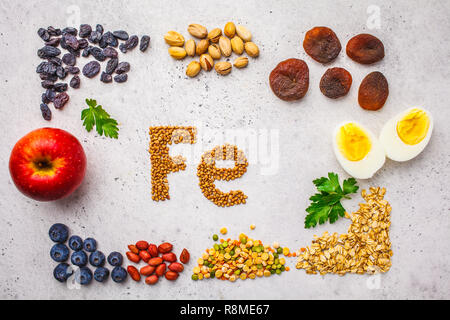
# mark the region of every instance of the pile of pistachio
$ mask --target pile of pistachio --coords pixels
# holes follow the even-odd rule
[[[252,35],[246,27],[240,25],[236,26],[233,22],[228,22],[225,26],[223,31],[219,28],[215,28],[208,32],[207,28],[198,24],[190,24],[187,29],[190,35],[198,39],[198,43],[193,39],[185,40],[181,34],[175,31],[168,31],[164,37],[166,43],[170,46],[168,50],[170,55],[177,60],[183,59],[187,56],[195,57],[197,54],[199,57],[199,61],[193,61],[188,64],[186,71],[186,75],[190,77],[195,77],[201,70],[210,71],[213,67],[219,75],[226,75],[230,73],[232,69],[232,64],[227,61],[219,61],[215,63],[214,60],[220,60],[222,56],[226,58],[230,57],[234,53],[239,56],[234,61],[233,65],[237,68],[245,68],[248,64],[248,58],[241,55],[246,52],[249,57],[256,58],[259,54],[259,49],[257,45],[251,41]]]

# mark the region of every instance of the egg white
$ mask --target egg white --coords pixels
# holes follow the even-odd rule
[[[333,144],[334,152],[339,163],[346,172],[353,177],[359,179],[369,179],[385,164],[385,151],[376,137],[372,132],[357,122],[352,121],[348,121],[337,126],[333,135]],[[345,156],[340,152],[337,140],[340,128],[349,123],[353,123],[360,127],[367,135],[371,142],[371,148],[367,155],[362,159],[358,161],[351,161],[345,158]]]
[[[433,119],[430,112],[422,108],[414,107],[406,110],[390,119],[385,125],[381,131],[379,139],[383,147],[388,158],[400,162],[407,161],[415,157],[422,152],[430,140],[433,128]],[[397,130],[397,124],[403,117],[409,113],[413,109],[418,109],[424,111],[427,115],[430,121],[429,129],[424,139],[416,145],[409,145],[403,142],[398,135]]]

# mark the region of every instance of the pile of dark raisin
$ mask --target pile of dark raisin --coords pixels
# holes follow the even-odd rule
[[[139,45],[140,51],[145,52],[150,43],[150,37],[146,35],[142,36],[140,42],[136,35],[129,36],[127,32],[122,30],[111,32],[104,32],[103,26],[98,24],[94,30],[89,24],[81,24],[79,30],[72,27],[67,27],[61,30],[51,26],[46,29],[40,28],[37,33],[46,44],[37,51],[37,55],[45,61],[39,64],[36,70],[42,80],[41,85],[46,90],[42,95],[42,102],[40,107],[44,120],[51,120],[51,111],[47,105],[52,101],[55,108],[60,110],[70,99],[66,92],[69,86],[75,89],[80,88],[80,69],[76,66],[76,61],[80,56],[87,57],[92,56],[95,60],[89,62],[82,68],[81,73],[88,78],[93,78],[101,71],[100,63],[108,59],[105,69],[101,74],[100,81],[107,83],[115,82],[120,83],[127,81],[128,77],[127,73],[130,69],[130,64],[126,62],[119,62],[117,47],[124,54],[132,50]],[[68,51],[60,59],[61,51],[58,47]],[[69,83],[59,82],[71,75]]]

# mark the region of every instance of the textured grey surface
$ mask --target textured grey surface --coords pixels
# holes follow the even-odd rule
[[[446,1],[313,1],[237,1],[227,5],[222,1],[14,1],[1,1],[0,61],[0,96],[3,125],[0,140],[0,224],[0,297],[6,299],[29,298],[71,299],[104,298],[172,299],[325,298],[391,299],[396,298],[450,298],[450,204],[448,186],[450,178],[449,128],[450,111],[448,107],[450,42],[447,32],[450,28],[450,3]],[[210,236],[226,225],[232,238],[243,232],[268,243],[275,240],[294,249],[309,244],[314,234],[330,231],[345,232],[348,226],[346,219],[308,231],[303,228],[304,210],[314,189],[311,180],[333,170],[346,177],[333,155],[331,140],[332,127],[343,120],[358,120],[378,134],[386,120],[400,111],[414,105],[427,107],[435,115],[435,129],[429,145],[421,155],[407,163],[388,162],[372,180],[359,181],[360,187],[385,186],[393,208],[391,234],[394,255],[391,271],[376,278],[365,276],[311,276],[295,269],[295,258],[288,261],[292,270],[282,276],[231,283],[219,281],[190,281],[190,272],[196,259],[211,242]],[[169,175],[171,201],[157,203],[151,200],[148,126],[175,125],[200,125],[204,130],[203,143],[186,149],[198,157],[218,142],[213,140],[227,130],[272,130],[279,133],[278,169],[271,173],[263,172],[261,163],[252,162],[247,173],[237,181],[219,184],[223,189],[240,188],[249,196],[248,204],[225,209],[218,208],[204,197],[197,185],[196,161],[190,161],[186,171]],[[35,52],[42,44],[35,31],[42,26],[63,27],[75,21],[77,9],[81,23],[102,23],[106,30],[124,29],[139,35],[146,33],[152,37],[151,48],[143,55],[137,50],[123,57],[132,64],[128,83],[107,85],[82,77],[81,90],[70,90],[71,101],[63,111],[53,111],[53,119],[49,124],[41,118],[39,110],[41,88],[34,70],[39,62]],[[142,238],[155,242],[165,240],[173,242],[178,252],[183,247],[189,248],[193,260],[177,283],[162,281],[154,288],[128,281],[123,285],[95,283],[79,290],[71,290],[52,279],[53,265],[48,253],[52,244],[47,235],[48,227],[55,222],[65,222],[76,235],[96,237],[101,251],[126,250],[126,245]],[[50,203],[40,203],[23,197],[12,184],[7,165],[10,151],[16,141],[32,129],[48,125],[65,129],[77,136],[84,146],[88,159],[87,175],[81,188],[67,199]],[[184,70],[189,60],[173,61],[161,36],[169,30],[178,30],[188,38],[187,24],[197,22],[210,28],[221,27],[229,20],[246,25],[252,32],[261,52],[259,59],[251,59],[247,69],[234,71],[227,77],[202,72],[196,79],[186,79]],[[386,46],[386,58],[374,66],[356,65],[343,52],[329,67],[312,61],[304,52],[301,43],[306,31],[319,24],[334,28],[344,47],[350,37],[361,32],[374,33]],[[310,90],[302,102],[283,103],[273,95],[268,84],[268,75],[278,62],[291,57],[304,59],[310,67]],[[120,123],[120,138],[114,141],[85,132],[79,119],[85,97],[96,98]],[[380,112],[366,112],[357,106],[357,87],[367,72],[381,70],[390,82],[390,97]],[[331,66],[343,66],[351,72],[354,81],[349,96],[332,102],[319,92],[318,83],[324,71]],[[375,6],[380,9],[380,29],[369,30]],[[344,204],[350,210],[355,210],[358,196]],[[174,147],[172,154],[180,153],[183,147]],[[256,224],[256,230],[250,231],[249,224]]]

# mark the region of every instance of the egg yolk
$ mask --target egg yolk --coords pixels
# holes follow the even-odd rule
[[[363,129],[353,123],[348,123],[340,128],[337,139],[337,143],[341,153],[342,153],[347,160],[354,161],[358,161],[363,159],[369,152],[371,148],[371,142],[369,137]]]
[[[403,117],[397,124],[397,133],[400,139],[406,144],[411,145],[415,145],[421,142],[426,136],[430,125],[430,121],[428,115],[423,110],[417,109],[412,109],[408,114]]]

